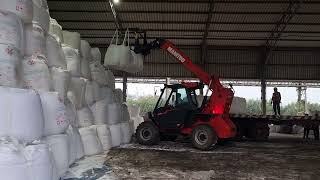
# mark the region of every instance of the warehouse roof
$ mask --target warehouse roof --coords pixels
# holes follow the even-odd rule
[[[120,3],[114,6],[117,16],[115,18],[108,0],[48,0],[51,16],[59,22],[65,30],[74,31],[81,33],[83,39],[87,39],[92,44],[100,46],[106,46],[109,42],[118,24],[123,28],[140,28],[146,30],[149,39],[161,36],[172,40],[175,44],[182,45],[201,45],[205,40],[208,45],[221,46],[269,46],[273,45],[278,46],[293,47],[315,47],[319,46],[320,36],[320,1],[314,0],[301,1],[287,0],[173,0],[163,0],[159,1],[151,0],[120,0]]]

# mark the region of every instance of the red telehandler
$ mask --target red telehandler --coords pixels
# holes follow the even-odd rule
[[[220,82],[218,77],[210,75],[196,65],[192,63],[191,59],[169,41],[161,38],[141,46],[136,44],[134,52],[145,55],[149,54],[152,49],[160,48],[172,55],[178,61],[188,70],[192,72],[202,83],[186,82],[179,84],[169,85],[165,85],[153,111],[148,113],[148,119],[139,125],[136,131],[136,136],[137,140],[140,144],[149,145],[157,144],[162,139],[174,139],[179,135],[183,135],[191,138],[192,145],[201,150],[207,150],[214,146],[220,140],[225,140],[230,139],[236,136],[237,131],[236,127],[229,117],[229,111],[234,95],[233,89],[224,87]],[[197,103],[196,93],[196,89],[204,89],[204,84],[208,86],[208,90],[212,91],[212,95],[207,99],[205,95],[201,106]]]

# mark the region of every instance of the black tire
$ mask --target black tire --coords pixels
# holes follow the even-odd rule
[[[156,125],[151,121],[146,121],[142,123],[137,127],[136,134],[136,136],[138,143],[145,145],[153,145],[158,144],[160,140],[159,131]]]
[[[200,125],[193,129],[192,134],[192,138],[191,140],[194,147],[201,150],[208,150],[218,142],[218,138],[216,134],[212,128],[206,125]]]

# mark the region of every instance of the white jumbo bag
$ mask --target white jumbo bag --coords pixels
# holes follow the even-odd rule
[[[97,101],[101,100],[100,90],[99,86],[96,82],[92,81],[87,81],[86,86],[85,97],[86,103],[89,107],[90,106],[96,102]]]
[[[52,85],[51,86],[53,91],[55,91],[59,93],[59,95],[62,99],[66,99],[67,98],[67,94],[69,87],[71,79],[71,75],[70,72],[65,70],[61,68],[51,67],[53,68],[50,68],[51,77],[51,81]]]
[[[47,32],[49,31],[50,18],[49,11],[46,7],[42,7],[44,6],[43,3],[45,1],[39,0],[33,0],[33,18],[32,22],[39,24],[44,31]]]
[[[57,92],[45,92],[39,91],[40,96],[42,105],[44,120],[44,135],[46,136],[64,133],[68,127],[70,123],[70,121],[68,117],[67,118],[66,107],[63,100],[63,99],[60,98]]]
[[[85,104],[85,100],[86,84],[87,80],[83,78],[73,77],[72,76],[71,81],[69,88],[69,91],[73,92],[75,97],[75,99],[70,99],[75,105],[77,109],[78,109],[82,108]]]
[[[19,83],[19,76],[18,72],[20,63],[20,55],[19,51],[12,46],[10,45],[0,44],[0,86],[14,87],[18,87]]]
[[[68,99],[65,100],[66,109],[66,113],[71,125],[75,127],[78,127],[77,115],[75,105]]]
[[[134,117],[138,117],[140,114],[140,107],[137,105],[130,105],[129,104],[128,109],[130,116],[130,118]]]
[[[21,151],[21,147],[15,143],[9,140],[4,139],[0,139],[0,169],[1,179],[6,180],[32,180],[29,177],[28,167],[27,164],[27,160],[24,155]]]
[[[132,135],[129,122],[123,122],[125,123],[120,123],[121,127],[122,139],[122,144],[126,144],[130,143]]]
[[[112,143],[112,147],[116,147],[121,145],[123,139],[122,134],[121,128],[121,124],[113,124],[115,125],[111,125],[109,126],[111,134]]]
[[[107,114],[107,107],[109,103],[107,99],[103,99],[105,100],[98,101],[91,106],[91,110],[93,114],[94,118],[94,123],[95,125],[99,125],[106,124],[107,122],[108,115]]]
[[[92,76],[91,78],[91,73],[89,63],[87,59],[82,57],[81,60],[81,66],[80,64],[81,68],[81,76],[87,79],[91,80]]]
[[[63,41],[63,37],[62,28],[60,24],[58,24],[58,23],[55,19],[51,18],[50,19],[49,34],[56,38],[56,39],[59,43],[63,43],[64,39]]]
[[[41,27],[37,24],[33,23],[31,24],[29,24],[25,25],[25,54],[23,55],[28,56],[33,56],[31,55],[37,56],[42,55],[46,57],[47,56],[47,52],[46,43],[45,33]]]
[[[128,122],[130,119],[130,115],[128,110],[128,106],[126,104],[122,104],[121,107],[122,113],[121,111],[122,118],[122,122]]]
[[[76,50],[80,51],[81,42],[80,38],[80,34],[77,32],[62,31],[63,35],[64,43],[65,44],[69,46],[74,49],[78,49]]]
[[[105,70],[103,66],[102,66],[100,62],[96,61],[94,61],[89,64],[91,73],[91,76],[92,80],[97,82],[101,87],[104,86],[108,85],[108,81],[106,77],[105,76]]]
[[[101,53],[99,48],[91,48],[91,55],[92,59],[90,60],[94,61],[98,61],[100,63],[102,58]]]
[[[102,152],[103,150],[102,144],[98,138],[96,131],[90,127],[86,127],[88,128],[81,128],[79,129],[80,133],[84,148],[84,151],[85,155],[89,156],[98,154]]]
[[[55,37],[49,34],[47,36],[46,42],[47,52],[48,66],[51,67],[59,67],[65,70],[67,70],[67,64],[63,49],[62,48],[61,44],[57,40]]]
[[[116,100],[117,103],[123,103],[123,91],[122,90],[118,88],[119,89],[115,89],[114,92],[114,93]]]
[[[106,70],[105,73],[106,78],[108,82],[107,85],[109,87],[112,89],[115,89],[115,78],[113,74],[110,70]]]
[[[101,98],[108,102],[108,104],[111,104],[116,102],[116,100],[114,92],[111,88],[107,87],[104,87],[100,88],[100,94]]]
[[[2,0],[1,3],[0,10],[9,11],[16,14],[18,16],[25,22],[23,23],[31,23],[33,18],[33,4],[32,0]]]
[[[98,137],[102,145],[103,149],[103,150],[107,150],[111,149],[112,145],[112,141],[111,134],[110,130],[108,126],[104,124],[105,125],[95,125],[91,127],[96,130]]]
[[[23,50],[24,42],[24,27],[22,22],[20,18],[16,15],[14,13],[0,10],[0,44],[6,44],[11,45],[21,51]],[[2,7],[2,3],[0,8],[1,9]]]
[[[107,118],[106,117],[107,123],[108,125],[112,125],[117,124],[121,122],[122,115],[121,114],[121,104],[115,103],[111,103],[113,104],[109,104],[106,106],[106,110]]]
[[[0,87],[0,136],[12,136],[18,139],[23,141],[30,142],[39,139],[43,136],[44,124],[41,102],[39,95],[36,91],[32,90],[21,89],[2,87]]]
[[[64,45],[62,45],[63,50],[65,57],[67,65],[67,68],[70,72],[73,77],[80,77],[81,75],[81,58],[78,50]]]
[[[78,118],[79,127],[87,127],[93,125],[94,119],[93,115],[91,111],[88,107],[84,107],[81,109],[77,110],[77,120]]]
[[[23,150],[23,153],[25,157],[28,161],[28,167],[30,176],[31,174],[32,180],[54,180],[53,178],[57,176],[55,166],[55,162],[53,158],[52,152],[50,150],[48,145],[46,144],[34,144],[26,146]]]
[[[47,145],[48,145],[52,152],[55,163],[58,176],[58,177],[62,177],[67,171],[69,166],[69,146],[68,135],[64,134],[61,134],[57,135],[53,135],[45,137],[44,139]]]
[[[137,54],[132,50],[130,50],[131,56],[130,62],[127,69],[127,72],[131,73],[135,73],[139,72],[143,70],[143,58],[142,54]]]
[[[69,152],[69,158],[68,163],[69,161],[69,166],[75,162],[76,160],[76,156],[77,154],[76,145],[77,147],[74,136],[73,127],[70,125],[67,130],[66,133],[68,136]]]
[[[30,56],[32,57],[26,57],[22,62],[22,75],[23,87],[27,89],[33,89],[46,91],[50,91],[51,79],[50,73],[45,58],[40,56],[36,57],[34,56]]]
[[[126,71],[127,69],[127,67],[130,62],[130,56],[131,56],[129,43],[129,31],[127,30],[122,44],[121,45],[117,45],[118,43],[118,31],[116,31],[111,41],[111,43],[107,50],[106,54],[105,55],[104,65],[112,69]],[[116,42],[117,43],[113,44],[113,41],[116,36]]]
[[[87,43],[89,42],[85,40],[81,40],[81,46],[80,44],[81,49],[80,52],[82,53],[80,53],[82,57],[86,59],[88,61],[92,61],[91,51],[91,47],[89,43]]]

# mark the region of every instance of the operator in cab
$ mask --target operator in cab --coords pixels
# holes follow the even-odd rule
[[[274,92],[272,96],[271,104],[273,104],[273,108],[274,114],[275,116],[279,115],[280,117],[280,111],[281,95],[279,91],[278,93],[278,90],[275,86],[274,91]]]

